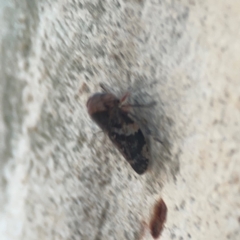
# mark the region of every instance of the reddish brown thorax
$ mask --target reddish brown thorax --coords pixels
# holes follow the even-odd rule
[[[97,112],[107,111],[108,110],[119,105],[119,99],[114,95],[110,93],[95,93],[94,95],[89,98],[86,105],[87,105],[88,113],[91,115]]]
[[[156,204],[154,207],[153,215],[150,221],[150,226],[149,224],[151,234],[154,239],[157,239],[160,235],[163,229],[165,221],[166,221],[167,213],[167,207],[163,199],[160,199]]]

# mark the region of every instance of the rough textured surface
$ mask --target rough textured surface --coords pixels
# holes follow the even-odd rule
[[[239,0],[184,1],[116,0],[92,1],[62,0],[34,0],[10,1],[0,0],[1,61],[0,70],[0,190],[0,235],[2,240],[67,239],[139,239],[152,239],[148,232],[140,237],[142,221],[148,221],[155,201],[162,196],[168,207],[168,218],[161,239],[240,240],[240,84],[240,29]],[[131,87],[132,99],[142,102],[157,101],[158,105],[151,109],[136,112],[152,132],[158,130],[162,140],[171,154],[161,145],[152,141],[153,162],[150,171],[142,176],[138,176],[105,138],[87,115],[85,104],[90,94],[100,90],[99,82],[107,83],[118,96]]]

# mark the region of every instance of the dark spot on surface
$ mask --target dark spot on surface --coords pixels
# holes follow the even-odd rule
[[[184,209],[186,204],[185,200],[183,200],[180,205],[180,208],[183,209]]]
[[[176,238],[176,234],[175,233],[171,233],[170,237],[172,238],[170,239],[175,239]]]
[[[27,97],[27,101],[30,102],[32,102],[33,101],[33,97],[30,93]]]

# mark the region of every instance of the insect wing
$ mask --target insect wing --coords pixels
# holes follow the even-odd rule
[[[108,136],[132,167],[138,174],[143,174],[147,169],[149,161],[149,150],[147,145],[146,140],[138,124],[129,117],[126,113],[119,110],[118,117],[117,119],[113,119],[110,124],[111,124],[111,129],[108,133]]]

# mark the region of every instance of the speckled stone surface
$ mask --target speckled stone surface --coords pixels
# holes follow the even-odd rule
[[[0,37],[1,43],[0,90],[0,240],[68,240],[73,239],[92,240],[126,240],[152,239],[148,229],[142,234],[143,222],[148,223],[155,202],[162,197],[168,207],[168,217],[160,239],[193,240],[240,240],[240,42],[240,2],[236,0],[205,1],[107,0],[100,1],[54,0],[34,0],[10,1],[0,0]],[[130,88],[132,100],[145,103],[155,100],[157,105],[149,109],[136,110],[135,114],[144,121],[145,126],[161,138],[165,147],[151,139],[152,160],[149,172],[139,177],[90,119],[86,110],[86,101],[91,94],[100,90],[99,83],[107,84],[118,97]]]

